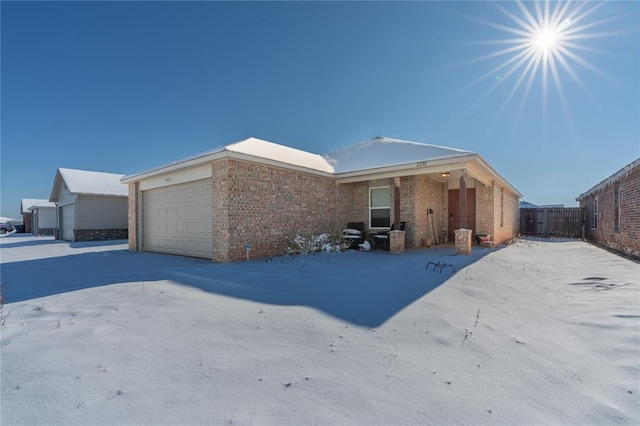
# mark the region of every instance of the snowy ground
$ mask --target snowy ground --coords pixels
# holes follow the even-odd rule
[[[225,264],[158,254],[128,252],[124,242],[73,244],[15,234],[0,240],[5,323],[1,329],[1,420],[2,425],[86,424],[366,424],[639,424],[640,413],[640,265],[582,242],[557,243],[521,241],[502,249],[474,249],[472,256],[455,256],[451,247],[413,251],[400,255],[348,252]],[[458,272],[426,270],[428,261],[454,263]]]

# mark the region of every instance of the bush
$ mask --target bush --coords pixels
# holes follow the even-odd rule
[[[301,236],[299,233],[292,241],[288,241],[286,252],[288,254],[307,254],[317,252],[332,252],[345,250],[349,248],[350,242],[342,238],[341,234],[336,234],[322,233],[324,234],[317,235]]]

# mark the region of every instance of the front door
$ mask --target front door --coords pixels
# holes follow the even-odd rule
[[[455,235],[454,230],[459,228],[459,189],[448,190],[449,227],[448,225],[448,241],[455,241]],[[476,215],[475,202],[475,188],[467,188],[466,224],[466,228],[473,230],[472,239],[475,234],[475,219]]]

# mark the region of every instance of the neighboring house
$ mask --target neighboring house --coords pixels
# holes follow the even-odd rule
[[[534,208],[541,208],[541,206],[530,203],[526,201],[520,201],[519,204],[519,208],[523,209]]]
[[[88,241],[122,239],[127,239],[128,234],[127,227],[127,186],[119,182],[123,175],[117,174],[59,168],[56,173],[49,201],[54,202],[57,208],[57,221],[58,239],[70,241]]]
[[[32,213],[32,223],[31,228],[33,235],[54,235],[54,232],[57,226],[56,207],[54,203],[48,201],[44,201],[30,207],[29,209]]]
[[[22,214],[23,220],[24,229],[24,233],[33,233],[33,228],[32,230],[33,222],[33,212],[29,209],[33,206],[50,201],[46,199],[21,199],[21,203],[20,210]]]
[[[598,245],[603,246],[636,258],[640,258],[640,158],[638,158],[576,198],[581,207],[586,208],[586,216],[585,235],[586,239]]]
[[[286,244],[299,233],[305,234],[341,231],[349,222],[364,222],[367,234],[389,231],[392,224],[405,222],[405,245],[409,248],[421,247],[431,233],[431,222],[452,241],[454,229],[465,227],[477,234],[490,234],[495,243],[507,242],[518,235],[518,204],[521,194],[505,180],[479,155],[468,151],[382,137],[378,137],[325,155],[319,155],[252,138],[158,168],[123,178],[122,182],[129,185],[129,244],[131,249],[201,257],[223,262],[244,259],[246,255],[246,244],[250,245],[251,257],[282,254]]]

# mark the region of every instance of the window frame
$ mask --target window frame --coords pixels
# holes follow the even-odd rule
[[[369,188],[368,213],[369,217],[368,224],[370,229],[389,229],[391,226],[391,211],[392,197],[391,188],[390,184],[385,186],[377,186]],[[389,206],[384,206],[372,207],[372,191],[378,189],[384,189],[388,189],[389,197]],[[376,227],[372,226],[372,210],[383,210],[387,209],[389,213],[389,225],[381,227],[377,226]]]
[[[597,194],[594,198],[593,205],[593,220],[592,229],[597,231],[598,227],[598,218],[599,202]]]

